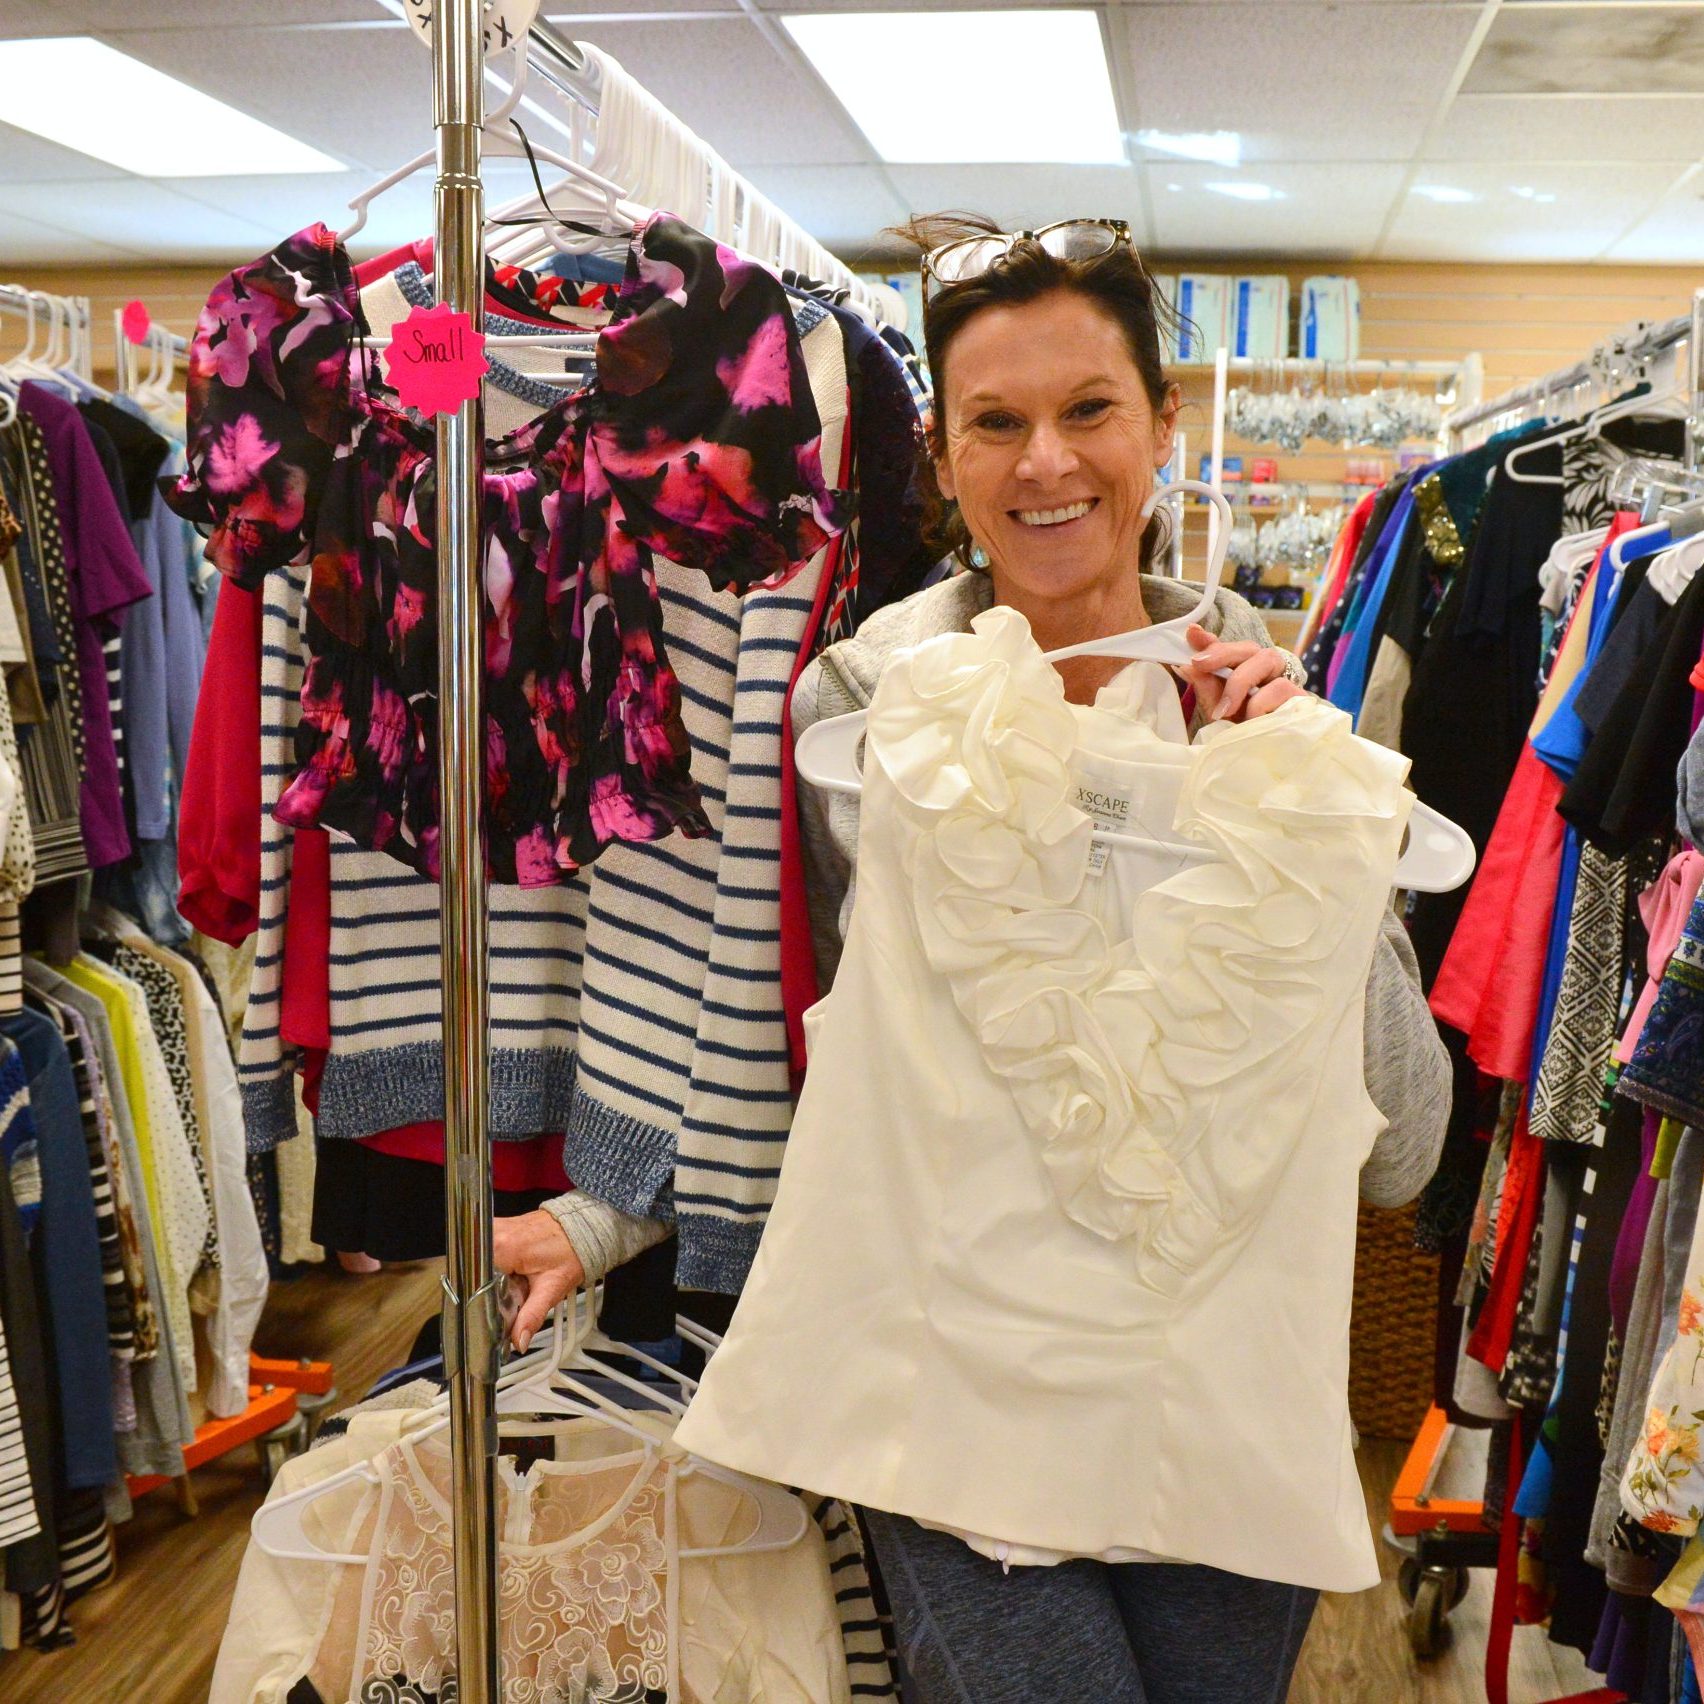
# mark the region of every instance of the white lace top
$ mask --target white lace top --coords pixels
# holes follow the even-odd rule
[[[501,1656],[505,1704],[594,1704],[667,1695],[667,1704],[851,1704],[850,1679],[835,1595],[852,1576],[830,1570],[830,1552],[815,1524],[786,1550],[701,1556],[695,1549],[738,1545],[753,1528],[756,1509],[745,1492],[689,1471],[663,1417],[636,1416],[657,1438],[650,1452],[595,1419],[553,1423],[554,1457],[522,1468],[500,1455],[498,1497]],[[450,1581],[447,1444],[441,1435],[405,1442],[431,1415],[399,1410],[355,1413],[348,1432],[284,1466],[270,1496],[301,1489],[358,1462],[371,1463],[381,1483],[353,1481],[326,1492],[304,1511],[304,1527],[323,1550],[368,1558],[357,1564],[275,1558],[249,1543],[213,1678],[209,1704],[447,1704],[456,1697]]]

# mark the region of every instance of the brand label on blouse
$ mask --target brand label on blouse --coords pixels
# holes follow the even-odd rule
[[[1086,780],[1077,782],[1075,801],[1077,807],[1091,818],[1096,829],[1114,832],[1128,832],[1131,824],[1132,798],[1131,792]],[[1091,839],[1087,873],[1098,877],[1103,874],[1112,849],[1108,841],[1097,837]]]
[[[476,399],[489,363],[484,351],[484,335],[474,329],[470,317],[440,304],[429,309],[417,307],[393,327],[391,345],[383,351],[387,375],[403,405],[428,416],[454,412],[462,403]]]

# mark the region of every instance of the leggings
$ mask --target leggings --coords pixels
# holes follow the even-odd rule
[[[907,1518],[870,1510],[867,1517],[890,1600],[910,1704],[1212,1704],[1283,1704],[1317,1598],[1312,1589],[1246,1578],[1203,1566],[1075,1560],[1054,1566],[1004,1569],[955,1537],[925,1528]]]

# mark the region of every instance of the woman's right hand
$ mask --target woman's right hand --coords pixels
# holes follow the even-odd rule
[[[513,1276],[523,1299],[509,1334],[518,1352],[525,1352],[533,1337],[555,1306],[580,1288],[585,1276],[582,1263],[557,1218],[542,1210],[493,1220],[494,1269]]]

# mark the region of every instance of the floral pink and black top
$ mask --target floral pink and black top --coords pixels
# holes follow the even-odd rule
[[[691,771],[677,681],[666,656],[652,553],[704,570],[716,586],[740,591],[784,582],[842,527],[842,506],[820,467],[820,426],[787,298],[778,280],[670,216],[657,214],[635,235],[589,383],[485,450],[484,518],[488,861],[494,881],[537,887],[564,880],[612,843],[710,832]],[[334,828],[435,878],[438,873],[437,680],[434,427],[401,409],[362,342],[366,328],[348,255],[329,230],[314,225],[219,283],[201,314],[189,356],[187,473],[166,488],[169,503],[208,533],[208,560],[248,588],[287,563],[310,562],[297,768],[274,812],[286,825]]]

